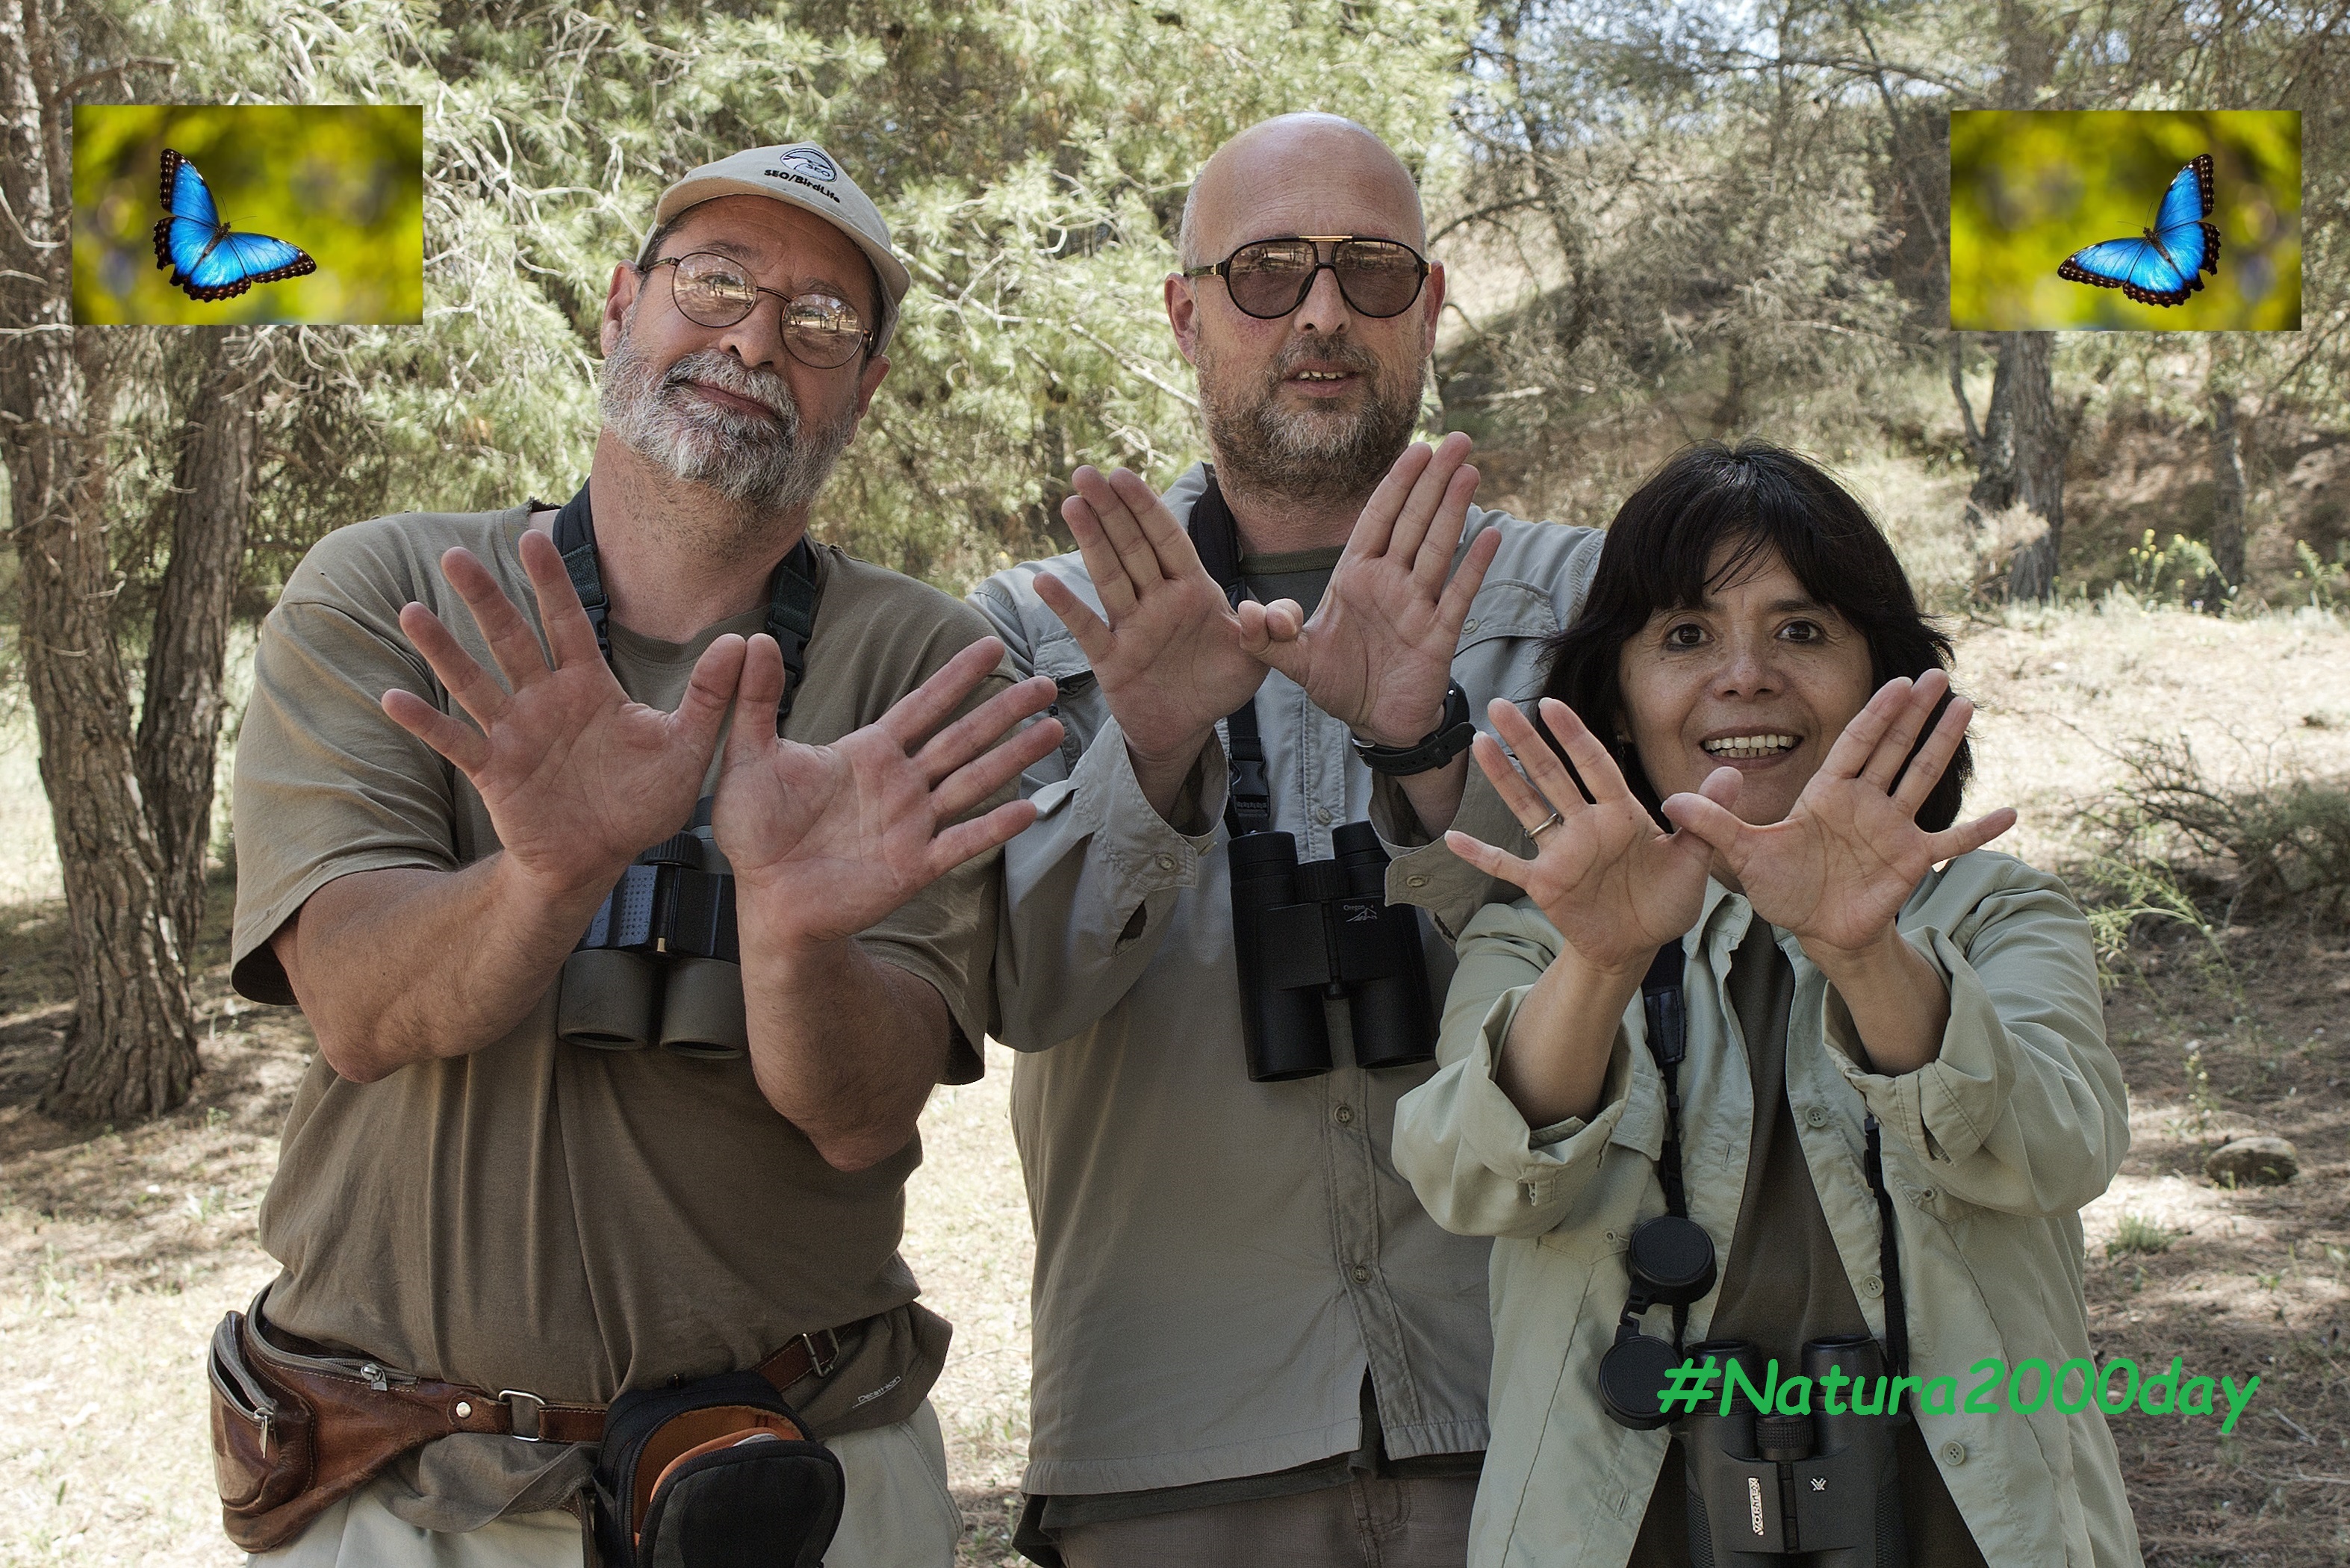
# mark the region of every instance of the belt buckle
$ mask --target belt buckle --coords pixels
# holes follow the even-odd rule
[[[799,1338],[808,1351],[811,1369],[816,1376],[822,1376],[827,1375],[839,1358],[839,1342],[833,1331],[827,1328],[820,1331],[831,1346],[829,1355],[818,1350],[815,1333],[803,1334]]]
[[[498,1397],[508,1407],[512,1435],[522,1441],[541,1442],[542,1417],[548,1403],[544,1398],[528,1391],[507,1389],[500,1391]],[[529,1401],[527,1412],[520,1401]],[[527,1428],[525,1431],[525,1414],[527,1417]]]

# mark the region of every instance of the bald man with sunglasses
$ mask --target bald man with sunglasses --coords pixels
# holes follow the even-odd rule
[[[1427,906],[1417,932],[1432,995],[1441,1000],[1456,931],[1489,885],[1430,841],[1447,828],[1518,832],[1490,790],[1465,788],[1467,739],[1490,698],[1535,692],[1542,642],[1578,608],[1600,535],[1477,509],[1466,437],[1411,445],[1445,289],[1409,172],[1371,132],[1332,116],[1292,115],[1252,128],[1214,154],[1193,185],[1164,303],[1180,348],[1196,371],[1210,456],[1158,496],[1137,475],[1078,469],[1064,512],[1079,550],[999,573],[973,594],[1023,670],[1055,678],[1064,742],[1023,777],[1040,818],[1007,847],[997,961],[998,1036],[1018,1051],[1013,1111],[1037,1235],[1032,1441],[1018,1545],[1036,1563],[1090,1568],[1169,1563],[1461,1564],[1486,1433],[1488,1243],[1442,1232],[1392,1168],[1392,1107],[1433,1064],[1360,1065],[1347,1002],[1326,1008],[1330,1071],[1255,1082],[1247,1064],[1226,840],[1257,828],[1292,835],[1299,861],[1331,859],[1338,828],[1369,819],[1389,857],[1388,898]]]

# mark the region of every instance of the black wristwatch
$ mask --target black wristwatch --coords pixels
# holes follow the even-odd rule
[[[1373,743],[1356,737],[1349,740],[1355,753],[1373,772],[1394,776],[1408,776],[1442,767],[1469,747],[1476,732],[1466,691],[1456,680],[1450,682],[1438,727],[1412,747],[1399,748]]]

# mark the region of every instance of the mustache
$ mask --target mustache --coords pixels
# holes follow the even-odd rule
[[[1269,374],[1275,385],[1308,364],[1317,369],[1337,369],[1375,379],[1380,368],[1378,359],[1365,347],[1341,337],[1321,341],[1294,340],[1285,346],[1277,356]]]
[[[775,372],[750,368],[721,350],[705,349],[685,356],[673,364],[660,380],[663,389],[690,383],[703,384],[757,402],[786,427],[796,429],[799,410],[786,381]]]

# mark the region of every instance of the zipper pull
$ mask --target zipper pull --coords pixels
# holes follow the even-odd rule
[[[364,1363],[359,1369],[361,1376],[374,1390],[380,1393],[388,1391],[390,1384],[389,1377],[381,1367],[375,1363]]]

